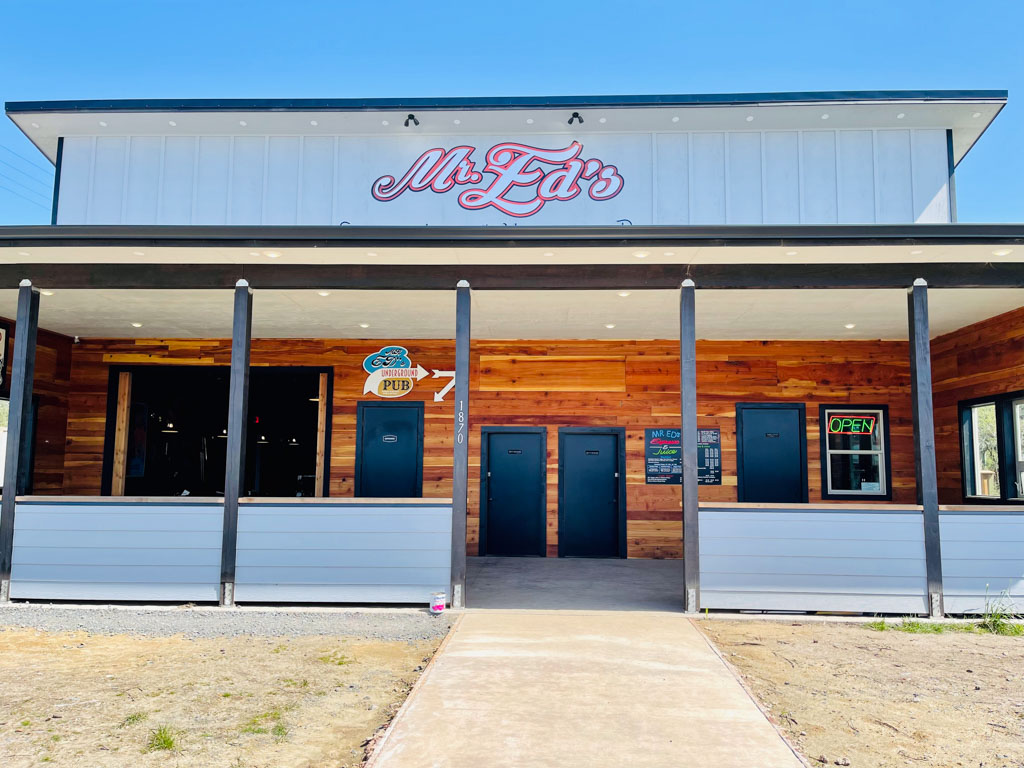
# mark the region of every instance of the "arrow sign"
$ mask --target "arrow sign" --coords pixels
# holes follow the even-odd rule
[[[438,392],[434,393],[434,402],[442,402],[446,394],[451,391],[455,384],[454,378],[455,374],[455,371],[443,371],[434,369],[433,372],[433,378],[441,378],[445,377],[451,380]]]

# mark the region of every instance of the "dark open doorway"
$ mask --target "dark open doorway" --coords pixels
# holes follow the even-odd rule
[[[167,366],[153,365],[111,369],[108,399],[103,494],[110,494],[115,462],[123,467],[124,496],[222,496],[225,478],[229,369],[225,366]],[[331,402],[330,369],[298,367],[253,367],[250,373],[248,444],[246,450],[245,495],[268,497],[314,496],[327,494],[326,473],[318,490],[317,477],[318,460],[328,465],[329,419],[320,424],[321,373],[326,375],[327,385],[323,395]],[[123,455],[114,455],[118,421],[119,380],[124,372],[130,373],[130,395],[123,404]]]

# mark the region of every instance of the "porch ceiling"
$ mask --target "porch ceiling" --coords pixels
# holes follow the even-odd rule
[[[704,339],[901,339],[907,338],[906,292],[902,290],[722,290],[697,292],[697,336]],[[673,290],[563,291],[478,291],[473,294],[472,334],[477,339],[678,339],[679,293]],[[259,338],[331,338],[352,339],[449,338],[454,336],[454,291],[373,291],[257,290],[254,297],[253,336]],[[41,298],[39,327],[71,336],[131,338],[229,337],[231,328],[232,295],[226,290],[82,290],[48,290]],[[1024,305],[1024,293],[1018,289],[933,289],[929,291],[931,330],[933,337]],[[0,316],[15,317],[17,301],[16,290],[1,290]]]

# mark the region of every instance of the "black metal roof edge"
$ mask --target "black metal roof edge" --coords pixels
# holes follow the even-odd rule
[[[0,226],[0,247],[63,246],[96,247],[237,247],[241,248],[328,247],[503,247],[694,246],[887,245],[931,245],[963,243],[1024,244],[1024,223],[952,223],[948,224],[685,226],[436,227],[354,226],[223,226],[65,225]]]
[[[133,112],[156,111],[205,112],[230,111],[369,111],[411,109],[430,110],[473,110],[606,107],[604,108],[695,106],[720,106],[814,102],[913,101],[946,101],[1007,100],[1007,90],[868,90],[864,91],[809,91],[766,93],[645,95],[538,96],[516,97],[375,98],[223,99],[115,99],[24,101],[6,102],[5,107],[8,114],[55,112]]]

